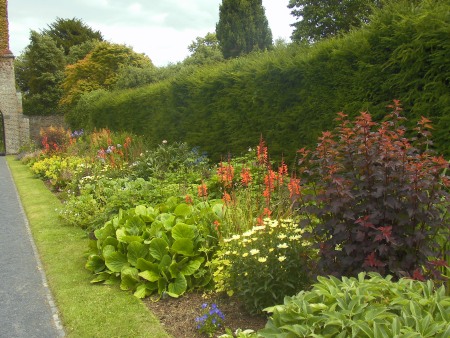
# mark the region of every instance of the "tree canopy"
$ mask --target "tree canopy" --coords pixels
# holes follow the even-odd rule
[[[225,58],[231,58],[250,53],[255,50],[265,50],[271,48],[272,44],[272,33],[269,27],[264,8],[262,5],[262,0],[223,0],[219,10],[219,21],[216,26],[216,32],[220,47]]]
[[[219,42],[215,33],[208,32],[204,37],[197,37],[188,47],[188,49],[192,54],[183,61],[184,64],[193,65],[200,65],[218,62],[224,60],[220,47]]]
[[[17,83],[23,94],[23,109],[25,114],[30,115],[46,115],[58,113],[58,102],[61,96],[61,92],[60,85],[63,79],[65,63],[63,48],[58,48],[54,40],[47,36],[31,30],[30,43],[23,54],[16,59],[15,66]]]
[[[142,68],[153,66],[151,60],[143,54],[135,53],[131,48],[124,45],[114,44],[107,42],[100,42],[95,47],[85,58],[72,65],[67,66],[65,72],[65,78],[62,85],[63,91],[63,95],[60,104],[64,107],[69,107],[76,103],[83,94],[99,89],[105,89],[109,90],[113,88],[117,81],[119,72],[121,68],[130,66]]]
[[[68,19],[57,18],[56,21],[49,25],[47,29],[42,30],[42,33],[51,37],[55,41],[57,46],[63,48],[65,55],[69,55],[70,49],[74,46],[80,45],[88,41],[93,40],[104,41],[102,34],[98,31],[95,31],[81,20],[76,18]]]
[[[292,9],[291,13],[298,21],[291,25],[295,27],[291,40],[301,42],[313,42],[323,38],[335,36],[341,33],[349,32],[352,27],[359,27],[364,23],[366,23],[375,6],[380,7],[382,0],[290,0],[288,7]]]

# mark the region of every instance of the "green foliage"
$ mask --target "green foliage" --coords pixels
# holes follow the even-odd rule
[[[46,29],[42,30],[42,34],[49,36],[55,42],[57,46],[63,48],[65,55],[68,55],[71,50],[74,46],[78,46],[92,40],[103,41],[103,37],[100,31],[95,31],[81,20],[76,18],[68,19],[57,18],[55,22],[51,23]]]
[[[162,202],[172,195],[178,195],[178,187],[175,185],[161,185],[155,180],[145,180],[141,178],[133,180],[126,178],[116,178],[112,179],[103,173],[80,177],[78,187],[71,184],[66,201],[60,209],[59,212],[60,217],[66,224],[79,227],[91,231],[100,228],[106,221],[119,212],[120,209],[128,209],[144,203],[149,203],[156,204]]]
[[[443,287],[436,289],[432,282],[420,282],[407,279],[401,279],[397,282],[393,282],[390,276],[383,278],[379,275],[374,273],[366,274],[361,272],[356,279],[343,277],[342,279],[319,277],[317,282],[310,291],[303,291],[292,297],[286,297],[283,305],[277,305],[265,310],[272,313],[265,329],[258,331],[258,336],[267,338],[278,337],[309,337],[313,336],[342,337],[447,337],[450,333],[450,297],[445,296],[445,291]]]
[[[408,113],[409,125],[414,125],[421,115],[428,116],[438,128],[435,148],[446,156],[450,155],[448,138],[450,125],[444,118],[450,114],[449,70],[447,52],[450,48],[446,33],[449,29],[448,1],[423,1],[420,6],[402,6],[393,4],[375,13],[370,24],[341,38],[321,41],[309,47],[294,45],[287,47],[280,46],[269,52],[259,53],[217,64],[196,68],[173,66],[164,71],[171,72],[170,79],[132,90],[105,92],[91,100],[82,109],[85,123],[98,128],[107,126],[114,130],[125,130],[145,136],[151,146],[156,146],[163,140],[186,142],[207,152],[209,158],[214,161],[229,153],[235,156],[247,151],[262,134],[270,146],[273,159],[280,159],[283,154],[288,164],[292,163],[294,154],[299,147],[314,145],[321,131],[332,128],[336,111],[341,111],[353,115],[363,110],[383,113],[386,105],[393,99],[401,99]],[[383,114],[378,114],[373,117],[379,121]]]
[[[164,203],[154,207],[148,207],[141,205],[126,211],[120,211],[118,215],[109,221],[101,228],[94,232],[96,240],[92,247],[93,251],[86,264],[86,268],[96,274],[93,283],[101,282],[108,283],[119,280],[121,289],[133,291],[135,296],[142,298],[153,294],[177,297],[189,290],[208,287],[211,283],[211,271],[206,265],[217,243],[217,238],[212,224],[218,217],[210,204],[200,203],[194,206],[179,202],[176,198],[171,197]]]
[[[215,33],[207,33],[204,38],[198,37],[187,47],[192,54],[183,61],[183,65],[202,65],[220,62],[224,60],[220,47],[219,42]]]
[[[55,191],[59,191],[65,188],[74,178],[78,173],[88,166],[86,159],[75,157],[62,157],[58,155],[52,155],[54,156],[44,158],[33,163],[31,167],[32,172],[44,180],[48,180]]]
[[[368,22],[370,16],[375,6],[381,7],[382,0],[352,0],[348,1],[324,0],[320,1],[314,0],[290,0],[288,7],[292,9],[291,13],[298,21],[291,25],[295,27],[291,40],[298,42],[313,42],[325,38],[336,36],[341,33],[347,33],[353,28],[357,28]]]
[[[63,80],[65,63],[64,54],[61,48],[57,47],[56,42],[46,35],[31,31],[30,42],[25,51],[15,62],[15,69],[17,83],[23,95],[23,109],[25,114],[30,115],[49,115],[61,113],[58,104],[62,94],[60,86]]]
[[[199,153],[197,148],[191,148],[185,143],[177,143],[179,142],[169,143],[164,140],[158,147],[146,151],[132,164],[133,176],[146,179],[151,177],[160,180],[165,180],[172,183],[179,184],[189,184],[200,183],[203,177],[208,175],[208,160],[206,156]]]
[[[431,126],[426,118],[422,118],[417,127],[418,138],[408,138],[399,103],[395,102],[389,115],[380,123],[373,122],[370,113],[361,113],[353,122],[342,112],[337,119],[340,124],[331,132],[324,132],[311,156],[306,151],[300,154],[300,173],[305,173],[307,191],[298,197],[300,212],[310,215],[305,221],[311,226],[311,219],[318,220],[313,230],[314,238],[320,251],[319,273],[341,276],[354,276],[361,271],[376,271],[383,275],[392,274],[398,277],[407,276],[424,280],[423,267],[438,275],[435,265],[443,265],[446,253],[436,238],[450,238],[450,223],[448,217],[450,210],[450,197],[448,193],[450,179],[446,174],[450,164],[443,158],[435,156],[428,150]]]
[[[235,235],[229,239],[225,239],[215,257],[213,263],[215,267],[214,277],[217,291],[226,291],[230,294],[236,294],[249,311],[253,313],[261,312],[264,308],[281,302],[286,295],[293,295],[310,285],[310,266],[314,253],[310,248],[310,244],[302,238],[302,231],[297,224],[291,220],[276,221],[267,219],[262,226],[257,226],[241,235]]]
[[[264,50],[269,49],[272,45],[272,33],[269,27],[264,8],[261,0],[223,0],[219,8],[219,20],[216,26],[216,33],[223,55],[226,59],[244,55],[256,50]]]
[[[118,76],[117,74],[121,67],[128,66],[147,67],[152,65],[151,60],[143,54],[136,53],[129,47],[122,45],[105,42],[100,42],[95,45],[93,50],[83,59],[72,65],[66,66],[64,82],[62,83],[63,93],[60,103],[61,106],[69,108],[75,104],[83,94],[99,89],[112,89],[117,81]]]

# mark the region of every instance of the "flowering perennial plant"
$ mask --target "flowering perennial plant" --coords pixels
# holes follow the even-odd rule
[[[216,255],[213,262],[216,266],[215,279],[217,291],[226,291],[230,294],[236,294],[244,303],[249,310],[254,313],[259,313],[266,307],[282,301],[285,295],[292,295],[302,290],[309,285],[310,279],[309,275],[311,258],[315,257],[315,253],[311,248],[311,244],[302,237],[303,230],[298,226],[298,222],[288,219],[277,221],[266,218],[261,226],[256,226],[240,235],[235,235],[224,240],[221,248]]]
[[[437,264],[444,264],[445,256],[450,254],[445,247],[450,235],[450,224],[448,216],[450,212],[449,177],[446,173],[450,164],[441,156],[437,156],[430,151],[431,126],[428,119],[422,118],[415,129],[418,134],[418,138],[409,138],[403,123],[402,109],[398,101],[394,101],[391,113],[380,123],[373,121],[369,113],[363,112],[352,121],[343,113],[338,114],[338,126],[331,132],[324,132],[320,138],[316,150],[310,153],[300,151],[301,163],[300,174],[306,187],[314,186],[313,193],[292,190],[302,211],[311,217],[304,222],[314,219],[320,220],[313,230],[314,240],[320,249],[319,273],[326,275],[353,276],[362,271],[375,271],[382,275],[407,276],[423,280],[427,271],[437,277],[443,271],[436,268]]]
[[[202,315],[195,319],[196,324],[196,328],[202,333],[206,334],[211,338],[217,330],[223,327],[223,323],[225,319],[224,314],[220,310],[214,302],[210,305],[207,303],[202,303]]]

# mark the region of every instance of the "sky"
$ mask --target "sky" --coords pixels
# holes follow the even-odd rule
[[[8,10],[10,41],[10,48],[14,55],[19,56],[29,43],[30,31],[40,31],[55,22],[57,18],[67,19],[78,18],[94,30],[99,30],[108,42],[123,44],[132,47],[135,52],[147,54],[156,66],[163,66],[181,61],[189,55],[188,47],[196,37],[203,37],[209,32],[215,32],[215,26],[219,19],[219,6],[223,0],[68,0],[8,0]],[[274,39],[280,38],[289,41],[293,28],[289,25],[296,21],[287,7],[289,0],[262,0]]]

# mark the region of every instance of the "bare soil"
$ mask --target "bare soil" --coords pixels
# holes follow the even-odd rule
[[[216,332],[215,337],[225,333],[225,328],[230,328],[234,333],[237,328],[258,330],[263,328],[267,322],[267,318],[263,315],[260,316],[250,315],[240,303],[235,298],[222,294],[207,294],[192,292],[184,295],[177,299],[168,297],[155,302],[148,298],[144,300],[145,304],[160,321],[165,330],[175,338],[203,338],[208,336],[200,334],[196,328],[196,324],[195,319],[202,315],[202,304],[206,303],[210,304],[215,303],[225,317],[224,324],[224,328]]]

